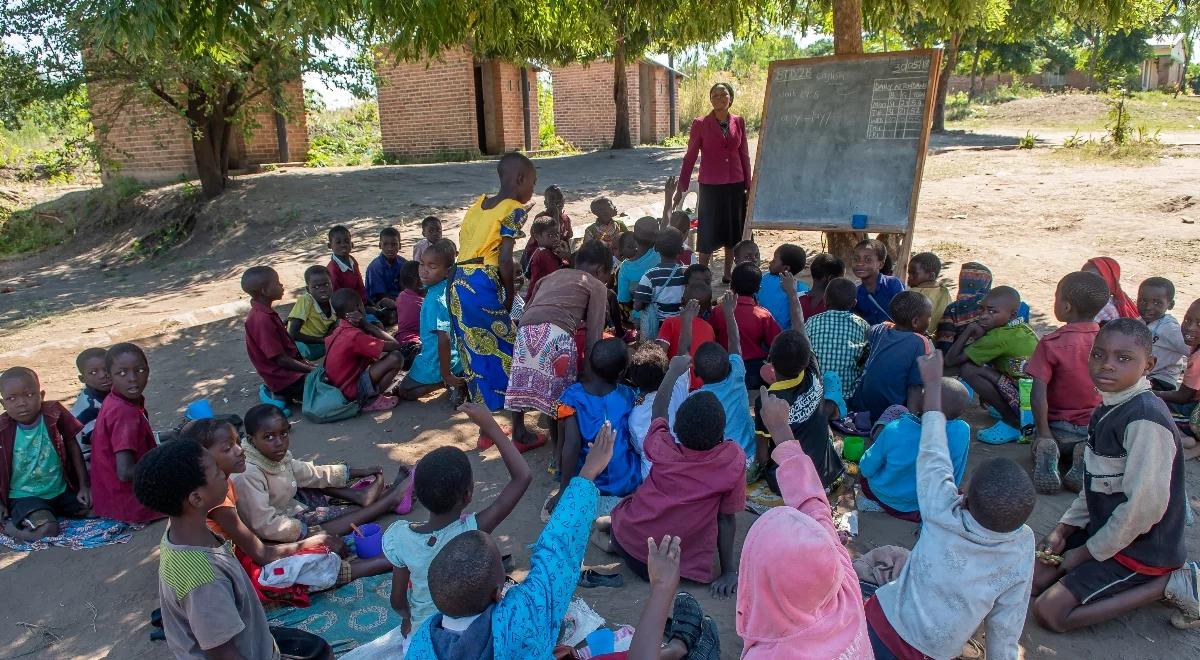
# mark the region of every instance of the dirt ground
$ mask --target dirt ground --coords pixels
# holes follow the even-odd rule
[[[0,264],[0,310],[0,368],[21,364],[38,370],[49,396],[69,402],[79,391],[72,360],[81,348],[133,339],[148,349],[152,371],[147,396],[155,428],[174,426],[188,401],[208,397],[219,412],[241,413],[257,402],[257,379],[245,357],[240,317],[246,308],[236,280],[245,266],[273,264],[290,290],[281,311],[302,286],[302,269],[327,260],[324,231],[335,222],[350,225],[357,239],[357,256],[364,264],[375,255],[372,236],[386,223],[400,227],[406,247],[418,237],[420,219],[431,213],[442,216],[451,239],[472,196],[494,188],[493,163],[282,171],[238,178],[227,195],[207,207],[188,243],[155,260],[126,262],[130,243],[145,227],[117,226],[83,236],[75,246]],[[1127,292],[1148,275],[1164,275],[1178,284],[1176,315],[1200,294],[1194,257],[1200,249],[1200,153],[1184,151],[1148,167],[1063,162],[1048,150],[972,150],[971,145],[1008,145],[1010,137],[960,135],[936,142],[925,171],[914,248],[939,253],[953,278],[964,260],[982,261],[993,269],[998,283],[1015,285],[1032,307],[1039,333],[1056,327],[1050,311],[1056,280],[1094,255],[1111,255],[1122,263]],[[148,641],[147,615],[156,605],[157,544],[165,525],[160,522],[135,535],[130,543],[86,551],[0,552],[0,657],[165,657],[165,646]],[[295,420],[293,452],[319,461],[370,464],[387,461],[412,463],[433,447],[451,443],[471,451],[474,429],[441,396],[325,427]],[[552,182],[564,188],[578,234],[587,222],[589,200],[604,193],[633,218],[661,208],[661,181],[678,169],[681,150],[650,148],[539,160],[539,189]],[[1108,657],[1179,658],[1200,653],[1200,633],[1173,630],[1165,606],[1151,606],[1111,623],[1064,635],[1047,633],[1030,620],[1020,643],[1026,658]],[[520,577],[540,525],[537,512],[553,485],[546,471],[547,449],[527,455],[537,478],[515,513],[497,530],[503,544],[514,553]],[[582,590],[578,593],[612,624],[635,623],[649,589],[625,569],[626,588]],[[862,514],[855,552],[884,544],[913,545],[916,526],[877,514]],[[742,647],[734,629],[734,602],[710,599],[704,586],[684,583],[719,623],[724,657],[736,657]],[[505,480],[495,449],[469,453],[477,470],[474,509],[490,501]],[[1053,526],[1071,496],[1041,497],[1030,523],[1040,538]],[[782,240],[798,241],[813,253],[819,249],[819,235],[759,231],[764,257]],[[1026,447],[975,444],[970,457],[972,464],[999,454],[1030,464]],[[617,569],[620,562],[591,548],[586,565]],[[1186,466],[1193,507],[1200,489],[1200,467]],[[745,512],[738,517],[738,548],[755,516]],[[1200,547],[1200,525],[1188,529],[1188,546],[1194,556]],[[977,429],[989,420],[977,410],[968,418]]]

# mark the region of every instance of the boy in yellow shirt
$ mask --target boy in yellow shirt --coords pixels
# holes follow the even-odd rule
[[[938,256],[930,252],[924,252],[913,256],[908,263],[907,284],[908,288],[925,296],[932,303],[932,315],[929,327],[931,337],[935,332],[946,308],[951,301],[951,296],[948,288],[943,284],[939,283],[939,278],[942,268],[942,264]]]

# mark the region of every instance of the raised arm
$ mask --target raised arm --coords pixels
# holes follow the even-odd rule
[[[659,229],[665,229],[669,224],[671,214],[677,204],[674,199],[674,194],[676,191],[678,178],[674,176],[668,176],[664,189],[664,204],[662,216],[660,220]]]
[[[780,285],[788,300],[789,314],[792,328],[804,333],[806,332],[804,314],[799,301],[794,275],[788,270],[784,270],[780,277]]]
[[[668,369],[656,394],[652,409],[652,419],[669,419],[671,401],[674,388],[679,379],[689,372],[691,364],[691,357],[685,353],[671,358]]]
[[[945,428],[946,420],[942,411],[941,380],[943,369],[942,353],[936,350],[929,354],[919,357],[917,361],[921,376],[925,382],[920,447],[917,459],[917,487],[919,507],[922,517],[932,519],[959,500],[958,488],[954,481],[954,469],[950,456]]]
[[[727,290],[722,299],[722,311],[728,337],[728,351],[730,355],[741,355],[740,336],[740,331],[734,314],[736,307],[736,294],[731,290]]]
[[[678,346],[676,351],[677,355],[690,355],[691,347],[693,336],[693,325],[699,311],[699,304],[697,300],[693,299],[687,301],[679,316],[680,324],[680,332]]]
[[[491,504],[476,515],[478,529],[490,533],[512,512],[532,482],[532,473],[527,462],[513,444],[511,438],[501,429],[488,409],[478,403],[468,402],[459,407],[459,411],[464,413],[480,428],[482,433],[494,442],[511,479]]]

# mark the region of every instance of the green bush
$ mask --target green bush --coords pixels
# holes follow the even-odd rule
[[[98,150],[96,146],[85,93],[78,90],[59,101],[30,103],[19,119],[20,125],[13,129],[0,128],[0,168],[15,169],[16,178],[23,181],[43,180],[53,184],[71,183],[81,178],[94,177],[98,172]]]
[[[348,108],[341,108],[334,110],[319,110],[308,115],[309,150],[306,164],[311,167],[348,166],[373,164],[383,156],[377,104],[373,101],[356,104]]]

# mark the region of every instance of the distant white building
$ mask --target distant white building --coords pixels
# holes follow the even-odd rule
[[[1144,91],[1166,88],[1173,88],[1183,81],[1184,39],[1181,35],[1172,35],[1148,40],[1147,44],[1154,50],[1152,56],[1141,63],[1140,68],[1140,88]]]

